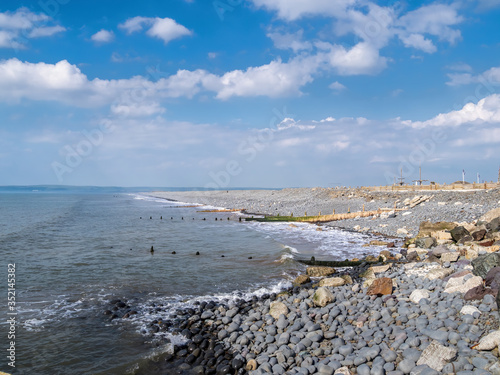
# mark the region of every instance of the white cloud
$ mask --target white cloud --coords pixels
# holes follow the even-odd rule
[[[264,96],[275,97],[295,95],[301,95],[300,88],[306,84],[313,81],[313,74],[318,70],[319,62],[315,56],[305,57],[304,58],[299,56],[284,64],[281,60],[275,60],[268,64],[256,67],[252,67],[248,68],[244,71],[240,70],[236,70],[226,73],[217,79],[211,79],[207,88],[217,92],[217,98],[222,99],[227,99],[233,96]]]
[[[387,64],[387,59],[384,57],[380,57],[378,49],[365,42],[360,42],[348,50],[344,47],[339,45],[330,45],[330,50],[325,57],[328,65],[336,70],[341,75],[376,74],[385,68]]]
[[[189,70],[180,70],[174,75],[172,75],[167,78],[163,78],[158,81],[157,84],[158,89],[168,97],[181,97],[183,96],[191,98],[203,89],[214,85],[212,84],[220,79],[216,76],[211,74],[203,70],[187,71]]]
[[[433,53],[437,51],[436,47],[431,40],[427,39],[421,34],[411,34],[407,36],[401,36],[400,38],[403,42],[406,47],[412,47],[423,51],[427,53]]]
[[[142,31],[144,26],[147,25],[151,25],[152,23],[153,18],[141,17],[142,16],[137,16],[126,20],[123,24],[118,25],[119,28],[123,29],[128,33],[126,34],[131,34],[138,31]]]
[[[369,1],[363,2],[347,0],[338,1],[322,0],[311,1],[307,0],[252,0],[255,6],[277,13],[278,17],[287,21],[292,22],[304,17],[312,16],[332,18],[334,31],[339,36],[352,34],[359,38],[359,42],[353,46],[339,45],[333,45],[320,41],[313,42],[308,40],[303,40],[303,30],[294,33],[278,32],[271,32],[267,34],[273,41],[277,49],[291,49],[296,53],[305,51],[312,55],[312,43],[317,48],[324,49],[326,45],[330,45],[329,65],[342,75],[376,74],[387,67],[389,59],[380,55],[380,50],[388,45],[392,38],[398,37],[406,48],[413,48],[428,53],[434,53],[438,49],[433,38],[453,44],[461,38],[461,32],[455,27],[464,20],[458,13],[456,4],[437,4],[425,5],[406,13],[396,10],[397,5],[384,7]]]
[[[16,41],[17,35],[17,34],[11,31],[0,30],[0,48],[13,48],[20,49],[25,48],[25,46],[19,42]]]
[[[78,67],[64,60],[54,64],[22,62],[16,59],[0,61],[0,101],[13,102],[24,99],[37,100],[52,100],[79,107],[101,107],[118,101],[127,105],[143,100],[147,102],[161,98],[192,97],[201,91],[215,92],[217,98],[225,100],[233,96],[267,96],[274,97],[300,94],[300,87],[312,80],[312,75],[318,68],[314,58],[296,58],[285,64],[278,60],[262,66],[249,68],[245,71],[237,70],[228,72],[219,77],[204,70],[179,70],[176,74],[160,79],[154,82],[140,76],[118,80],[89,79]]]
[[[328,87],[333,90],[338,91],[342,91],[346,89],[346,86],[345,86],[337,81],[331,83]]]
[[[39,63],[35,64],[29,63],[24,63],[16,59],[12,59],[0,62],[0,98],[6,101],[20,99],[24,97],[37,100],[43,100],[52,99],[64,101],[68,91],[79,90],[88,83],[86,76],[75,66],[70,64],[66,61],[61,61],[56,64],[51,64]]]
[[[272,137],[267,136],[265,142],[249,143],[248,139],[256,139],[259,129],[246,130],[214,124],[196,124],[185,122],[171,122],[160,116],[143,119],[144,112],[161,113],[161,104],[153,101],[136,104],[114,104],[111,117],[104,120],[113,129],[85,160],[85,165],[64,176],[66,184],[86,181],[101,170],[108,176],[118,178],[105,183],[130,185],[139,179],[149,185],[162,185],[161,181],[150,180],[156,176],[194,186],[203,186],[213,180],[209,176],[225,170],[228,161],[236,161],[245,173],[230,178],[231,186],[248,186],[257,181],[271,185],[327,184],[339,178],[342,184],[361,184],[366,181],[367,176],[378,184],[393,183],[393,177],[398,177],[400,167],[404,168],[405,177],[409,181],[418,177],[418,165],[422,163],[424,178],[444,182],[453,181],[458,178],[446,175],[447,165],[462,165],[468,161],[482,159],[480,167],[497,171],[497,151],[500,140],[500,95],[488,97],[484,101],[460,110],[469,112],[468,118],[455,124],[453,131],[438,127],[430,129],[409,121],[398,119],[384,121],[361,118],[326,118],[320,121],[285,118],[277,125],[261,132],[272,130]],[[51,128],[23,134],[35,153],[29,168],[39,167],[40,163],[36,160],[38,143],[43,146],[43,153],[49,145],[60,145],[60,159],[63,163],[66,155],[64,145],[75,145],[82,140],[81,132],[62,130],[55,132]],[[359,175],[359,181],[352,182],[345,173],[346,165]],[[276,173],[273,166],[291,169],[289,173]],[[447,125],[454,114],[450,113],[444,114]],[[132,174],[135,179],[123,180]],[[435,124],[437,117],[427,121]],[[216,158],[213,154],[214,149],[219,150]],[[119,84],[107,82],[108,87]]]
[[[18,29],[29,29],[33,28],[36,23],[45,22],[49,21],[50,17],[42,13],[38,14],[33,13],[29,9],[25,7],[21,7],[14,12],[7,11],[0,14],[0,28],[5,29],[9,29],[13,30]]]
[[[471,72],[473,70],[471,66],[465,63],[460,62],[449,66],[448,65],[448,69],[452,70],[457,71]]]
[[[219,55],[215,52],[209,52],[208,54],[208,58],[210,59],[214,59]]]
[[[106,43],[110,42],[114,39],[115,35],[114,35],[113,31],[109,31],[104,29],[101,29],[101,30],[91,36],[91,40],[95,42],[102,43]]]
[[[426,121],[421,121],[413,122],[409,121],[405,123],[413,127],[413,128],[436,127],[457,127],[463,125],[468,125],[488,123],[500,124],[500,94],[494,94],[480,100],[477,104],[471,103],[466,104],[462,109],[446,113],[440,114],[433,118]]]
[[[286,20],[291,21],[307,16],[335,16],[343,13],[348,6],[354,4],[356,0],[338,0],[334,1],[330,0],[317,0],[313,1],[307,0],[251,0],[257,7],[264,8],[277,12],[279,17]]]
[[[163,77],[154,82],[140,76],[117,80],[108,80],[96,78],[91,80],[76,66],[64,60],[54,64],[22,62],[16,59],[0,61],[0,100],[10,102],[26,99],[35,100],[52,100],[79,107],[101,107],[118,101],[127,105],[138,100],[153,101],[163,98],[192,97],[202,91],[215,93],[217,99],[226,100],[234,96],[247,97],[257,96],[280,97],[301,95],[303,86],[313,81],[314,77],[323,70],[335,69],[341,74],[361,74],[372,73],[381,68],[385,61],[379,58],[377,53],[361,43],[347,52],[343,47],[328,45],[329,51],[322,51],[314,55],[297,56],[285,62],[278,59],[264,65],[226,72],[221,75],[216,75],[200,69],[195,71],[181,70],[172,75]],[[120,61],[113,54],[114,61]]]
[[[273,129],[273,131],[280,132],[290,129],[299,130],[301,131],[306,130],[310,130],[314,129],[317,125],[308,125],[310,124],[305,125],[300,123],[300,121],[296,121],[295,119],[286,117],[278,125],[277,123],[276,129]]]
[[[165,112],[165,109],[159,105],[159,103],[154,102],[152,103],[133,103],[127,104],[123,103],[119,104],[113,104],[111,107],[111,112],[115,115],[119,116],[132,117],[146,117],[158,114],[161,114]]]
[[[13,102],[24,99],[45,101],[51,100],[79,107],[100,107],[115,104],[114,111],[126,111],[130,106],[130,113],[156,114],[162,112],[151,103],[158,103],[164,98],[191,98],[202,92],[213,92],[217,99],[226,100],[232,97],[251,97],[258,96],[281,97],[302,95],[303,87],[325,72],[329,73],[334,72],[341,75],[375,74],[385,68],[388,60],[380,56],[378,49],[365,42],[360,42],[350,49],[342,46],[316,41],[314,53],[306,53],[296,56],[285,62],[280,59],[274,60],[267,64],[251,67],[244,70],[236,70],[217,75],[201,69],[193,71],[181,70],[170,76],[162,75],[155,82],[140,76],[117,80],[96,79],[91,80],[76,66],[64,60],[54,64],[20,62],[16,59],[0,61],[0,101]],[[500,68],[493,68],[484,73],[491,81],[500,82]],[[335,90],[341,90],[345,87],[338,82],[333,82],[330,87]],[[463,76],[461,82],[478,80],[482,77]],[[119,61],[118,57],[113,55],[114,60]],[[0,32],[0,44],[3,37]]]
[[[155,18],[154,22],[151,28],[147,32],[148,35],[159,38],[163,40],[165,44],[174,39],[179,38],[183,36],[187,36],[193,33],[185,27],[177,23],[173,20],[169,18],[165,18],[163,19],[159,18]]]
[[[329,143],[318,143],[316,146],[316,150],[322,153],[327,154],[334,152],[342,151],[347,149],[350,145],[350,141],[333,141]]]
[[[64,60],[54,64],[22,62],[16,59],[0,61],[0,100],[10,102],[23,99],[38,100],[51,100],[81,107],[91,107],[102,106],[110,103],[118,97],[125,90],[142,89],[146,91],[149,82],[139,77],[135,77],[128,80],[111,80],[111,81],[96,79],[89,81],[86,75],[76,66],[71,64]]]
[[[283,148],[295,147],[305,143],[307,142],[307,139],[300,137],[293,137],[291,138],[287,138],[276,142],[276,146]]]
[[[290,22],[308,16],[321,16],[335,18],[334,29],[337,35],[341,36],[352,33],[371,46],[375,51],[385,47],[394,36],[398,36],[407,48],[415,48],[431,54],[437,49],[433,42],[424,35],[430,35],[447,42],[454,43],[461,38],[461,32],[454,27],[463,22],[463,17],[457,14],[457,5],[437,4],[425,5],[398,17],[398,12],[392,6],[383,7],[369,1],[363,2],[347,0],[338,1],[322,0],[311,1],[305,0],[252,0],[255,6],[276,12],[278,17]],[[287,34],[269,33],[277,48],[292,48],[295,42],[295,52],[308,46],[307,41],[302,41],[302,34]]]
[[[460,138],[453,140],[452,144],[454,147],[458,147],[463,148],[463,147],[480,146],[481,148],[481,152],[476,158],[476,159],[484,157],[487,150],[484,147],[491,144],[500,144],[500,128],[496,127],[492,128],[481,129],[474,132],[473,136],[471,136],[470,132],[464,132],[465,134]],[[499,148],[495,147],[492,154],[488,156],[496,160],[498,153],[498,149]]]
[[[448,76],[451,80],[447,82],[448,85],[453,86],[465,85],[475,83],[483,85],[488,91],[493,92],[493,86],[500,84],[500,67],[493,67],[480,74],[476,75],[469,73],[449,73]]]
[[[365,13],[365,7],[362,6],[358,9],[353,8],[349,9],[343,14],[339,16],[334,26],[336,34],[342,36],[351,33],[357,36],[363,41],[368,43],[374,47],[379,49],[387,45],[390,39],[395,35],[396,31],[393,26],[397,17],[393,8],[389,7],[381,7],[375,4],[369,2],[365,5],[369,11]]]
[[[152,18],[136,16],[127,20],[122,25],[121,23],[118,27],[125,30],[127,34],[131,34],[135,32],[142,31],[145,27],[149,27],[146,33],[147,35],[161,39],[166,44],[172,40],[185,36],[192,35],[192,31],[181,25],[171,18],[160,18],[158,17]]]
[[[62,32],[66,30],[67,29],[63,27],[58,25],[57,26],[43,27],[39,27],[35,28],[30,31],[29,36],[31,38],[48,37],[54,35],[54,34]]]
[[[469,73],[451,73],[447,74],[450,79],[446,84],[450,86],[456,86],[465,85],[476,82],[476,77]]]
[[[303,31],[302,29],[294,33],[288,33],[270,32],[266,35],[271,38],[276,48],[281,49],[292,49],[295,53],[302,50],[312,50],[312,43],[307,41],[303,41]]]
[[[0,14],[0,48],[7,48],[22,49],[26,48],[26,42],[30,39],[35,38],[48,37],[66,30],[65,28],[59,25],[53,25],[54,21],[50,17],[42,13],[38,14],[31,12],[28,8],[22,7],[13,12],[7,11]]]
[[[451,27],[463,22],[463,17],[459,16],[454,5],[438,4],[430,4],[432,5],[423,6],[406,14],[399,18],[398,25],[404,30],[409,33],[420,34],[428,34],[436,36],[441,40],[445,40],[451,43],[455,43],[461,36],[460,31]]]
[[[500,83],[500,67],[493,67],[483,73],[482,75],[487,82],[493,83],[495,84]],[[481,77],[479,76],[477,81],[481,82]]]

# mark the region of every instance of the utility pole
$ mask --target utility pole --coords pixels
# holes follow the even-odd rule
[[[418,180],[414,180],[411,182],[417,182],[419,186],[420,185],[421,187],[422,183],[422,182],[426,181],[430,181],[428,180],[422,180],[421,171],[421,165],[419,168],[419,178]]]
[[[400,176],[398,184],[401,186],[405,185],[404,184],[404,180],[402,172],[402,167],[401,170],[401,178]]]

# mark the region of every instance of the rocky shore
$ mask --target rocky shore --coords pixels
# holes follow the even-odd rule
[[[293,188],[280,190],[249,190],[170,192],[153,192],[148,195],[162,198],[234,209],[243,209],[250,214],[302,216],[306,213],[310,215],[337,213],[358,212],[364,210],[369,211],[384,208],[392,209],[396,207],[398,211],[382,213],[376,217],[360,218],[331,222],[328,225],[345,229],[379,233],[389,236],[409,237],[415,236],[422,221],[472,222],[488,211],[500,206],[500,189],[487,190],[427,191],[419,193],[412,191],[384,192],[375,192],[362,189]]]
[[[372,231],[392,220],[397,223],[385,226],[387,234],[395,235],[405,222],[408,232],[404,249],[382,249],[377,264],[366,262],[355,268],[307,267],[307,273],[296,278],[293,287],[278,294],[267,295],[247,301],[203,302],[150,323],[150,336],[165,330],[187,337],[186,345],[169,345],[167,354],[150,363],[148,368],[136,374],[174,373],[179,374],[360,374],[364,375],[443,374],[500,374],[499,349],[500,338],[498,305],[496,298],[500,284],[500,209],[492,210],[500,199],[498,191],[478,192],[434,192],[430,198],[415,197],[414,193],[395,197],[390,194],[378,197],[340,196],[330,203],[338,210],[341,202],[356,211],[356,204],[383,204],[406,206],[418,203],[407,210],[394,212],[394,217],[367,219]],[[306,192],[266,191],[226,193],[234,200],[222,201],[222,192],[179,194],[164,193],[169,198],[230,208],[244,208],[249,212],[266,213],[261,207],[270,208],[262,197],[282,203],[285,194],[289,195],[287,206],[279,209],[286,215],[292,206],[297,210],[311,210],[309,202],[292,201],[291,197],[306,196],[317,194],[326,197],[314,208],[324,210],[331,193],[325,189],[318,191],[310,189]],[[359,225],[360,220],[353,219],[349,224],[336,222],[332,225],[348,227]],[[406,219],[419,217],[420,222],[404,221],[401,212],[413,212]],[[250,206],[249,196],[256,201]]]

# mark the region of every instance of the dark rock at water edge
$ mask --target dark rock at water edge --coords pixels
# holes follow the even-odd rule
[[[103,311],[103,315],[110,316],[110,320],[113,320],[117,318],[121,318],[126,319],[133,315],[137,314],[137,311],[130,306],[126,300],[116,299],[112,299],[106,307],[107,308]]]

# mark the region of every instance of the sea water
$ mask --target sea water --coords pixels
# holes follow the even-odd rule
[[[6,355],[0,357],[0,370],[15,374],[133,374],[138,364],[161,350],[159,344],[168,332],[151,338],[146,325],[166,312],[155,312],[155,305],[174,311],[197,300],[227,300],[278,291],[290,285],[293,279],[306,268],[295,260],[315,258],[342,260],[366,253],[367,236],[328,228],[321,230],[310,224],[239,222],[240,213],[224,212],[200,212],[212,207],[194,206],[192,202],[176,202],[149,197],[133,192],[81,192],[76,189],[63,192],[0,192],[0,252],[1,256],[0,303],[0,341],[4,353],[8,352],[9,317],[15,316],[15,368],[11,367]],[[112,299],[124,299],[138,314],[128,319],[111,319],[104,313]],[[8,264],[15,264],[15,310],[8,310]],[[182,337],[169,336],[169,340],[182,342]]]

